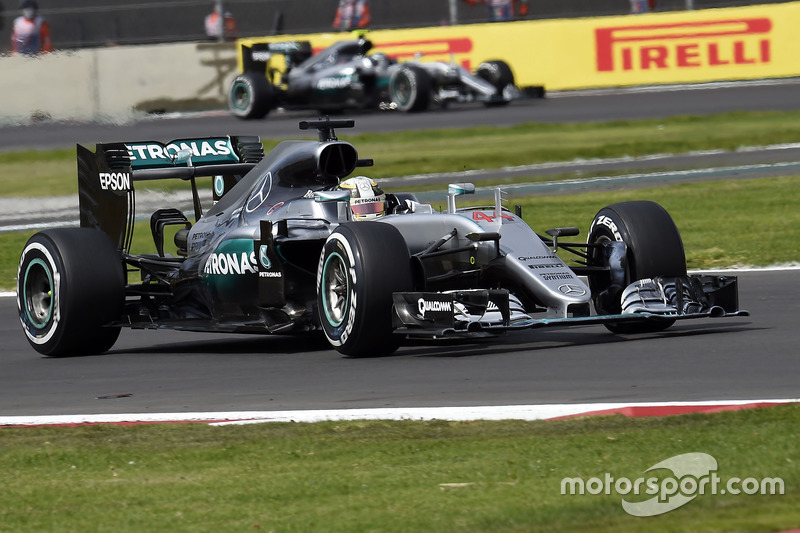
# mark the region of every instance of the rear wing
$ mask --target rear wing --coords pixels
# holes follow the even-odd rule
[[[195,180],[196,177],[214,176],[214,195],[217,200],[264,157],[263,146],[259,138],[254,136],[231,137],[231,136],[173,140],[167,143],[148,141],[109,143],[97,143],[95,152],[77,144],[77,153],[80,226],[99,229],[108,234],[119,249],[130,250],[135,212],[134,181],[177,179],[190,181],[196,219],[203,215]]]
[[[287,41],[289,42],[256,43],[251,46],[240,45],[240,68],[242,72],[251,72],[266,76],[268,72],[267,66],[274,55],[284,55],[285,67],[286,72],[310,57],[313,52],[311,43],[307,41]]]

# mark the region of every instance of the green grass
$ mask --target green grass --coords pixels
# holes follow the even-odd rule
[[[740,147],[795,142],[800,141],[800,112],[737,112],[704,117],[690,116],[650,120],[571,124],[528,123],[510,127],[484,127],[358,135],[346,130],[338,132],[341,138],[354,144],[362,157],[374,158],[376,165],[368,170],[371,177],[378,178],[437,172],[448,172],[600,157],[637,156],[655,153],[678,153],[692,150],[723,149],[733,150]],[[57,150],[52,152],[0,152],[0,172],[4,184],[0,194],[4,197],[65,195],[77,193],[75,150]],[[265,138],[264,143],[268,150],[279,141]],[[162,187],[181,187],[179,183],[163,183]]]
[[[800,411],[797,405],[738,412],[634,420],[618,416],[541,422],[362,421],[309,424],[271,423],[220,428],[198,425],[107,426],[7,429],[0,431],[4,484],[0,497],[0,531],[42,531],[292,531],[507,532],[526,531],[773,531],[795,527],[800,521],[800,472],[795,454]],[[650,477],[644,471],[662,460],[687,452],[703,452],[717,459],[720,479],[781,477],[786,489],[785,495],[701,495],[679,509],[656,517],[634,518],[623,512],[620,495],[561,495],[561,480],[566,477]],[[629,501],[646,499],[629,495]]]
[[[30,150],[15,152],[0,152],[0,174],[3,178],[2,197],[20,197],[53,196],[72,194],[77,194],[77,167],[75,150],[60,149],[51,151]]]

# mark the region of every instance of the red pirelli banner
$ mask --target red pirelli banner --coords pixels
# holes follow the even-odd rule
[[[543,85],[549,90],[703,82],[800,76],[800,2],[745,7],[608,17],[517,22],[370,32],[368,36],[377,49],[402,61],[421,56],[422,60],[455,61],[471,69],[484,60],[503,59],[511,65],[519,85]],[[309,39],[315,49],[321,49],[337,40],[351,37],[347,34],[316,34],[301,36],[288,36],[245,40],[246,43],[299,39]]]

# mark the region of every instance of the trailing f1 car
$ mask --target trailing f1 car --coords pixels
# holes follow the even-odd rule
[[[399,63],[382,53],[367,54],[373,45],[367,39],[339,41],[314,56],[308,41],[264,43],[241,47],[243,72],[232,81],[227,97],[231,114],[244,119],[262,118],[275,108],[308,109],[329,112],[358,109],[397,109],[401,111],[423,111],[433,104],[445,106],[452,102],[480,101],[487,105],[503,105],[520,96],[511,68],[503,61],[488,61],[480,64],[473,74],[459,65],[442,62],[426,62],[414,61]],[[277,56],[284,57],[284,67],[275,66],[273,60]]]
[[[342,355],[367,356],[392,353],[406,337],[465,338],[554,325],[603,324],[612,332],[635,333],[661,330],[682,319],[747,315],[738,306],[737,279],[730,276],[687,275],[682,239],[670,215],[656,203],[639,201],[613,204],[597,212],[585,243],[564,242],[579,233],[577,228],[557,227],[538,234],[523,221],[519,208],[512,212],[502,207],[499,191],[492,206],[457,208],[456,197],[475,191],[471,184],[452,184],[448,190],[446,210],[439,212],[410,193],[385,193],[370,178],[350,174],[373,163],[360,157],[354,145],[337,139],[333,128],[353,127],[353,120],[300,122],[301,129],[317,128],[319,141],[283,141],[265,155],[258,137],[227,137],[98,144],[95,151],[77,146],[81,227],[46,230],[33,235],[22,250],[18,273],[17,300],[21,325],[32,347],[41,354],[56,356],[102,353],[113,347],[122,327],[272,334],[323,334]],[[131,254],[136,182],[156,179],[188,180],[194,200],[194,223],[179,209],[163,208],[151,213],[150,226],[156,253]],[[204,212],[195,178],[213,175],[214,205]],[[174,226],[174,248],[164,243],[168,226]],[[571,252],[577,261],[569,267],[557,251]]]

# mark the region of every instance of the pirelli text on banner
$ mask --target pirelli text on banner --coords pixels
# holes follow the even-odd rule
[[[654,69],[691,69],[720,66],[766,64],[771,62],[771,33],[774,25],[769,17],[748,18],[659,24],[601,27],[595,30],[596,52],[596,67],[598,72],[644,71]]]

